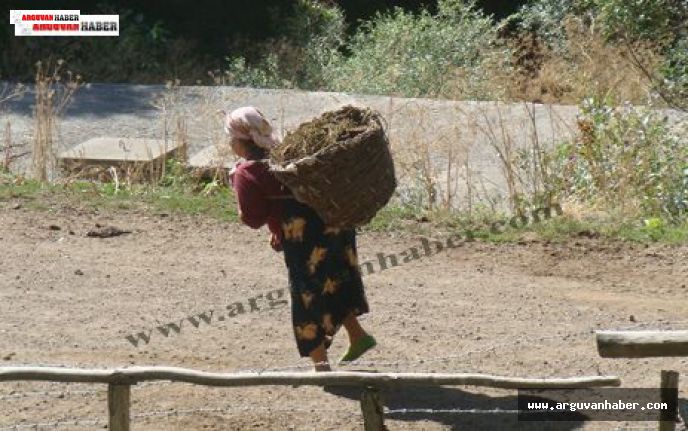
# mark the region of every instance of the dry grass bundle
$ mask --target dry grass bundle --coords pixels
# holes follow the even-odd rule
[[[295,161],[314,154],[319,151],[332,145],[343,143],[366,131],[374,114],[369,110],[364,110],[351,106],[347,106],[335,111],[328,112],[318,118],[303,124],[298,128],[285,136],[282,143],[271,151],[271,158],[276,162],[281,164]]]
[[[312,207],[328,226],[336,228],[361,226],[368,223],[390,199],[397,185],[394,170],[394,166],[381,116],[369,110],[348,106],[336,111],[327,113],[316,119],[306,123],[285,137],[285,141],[272,157],[272,173],[291,190],[296,199]],[[274,163],[278,158],[286,160],[282,163]]]

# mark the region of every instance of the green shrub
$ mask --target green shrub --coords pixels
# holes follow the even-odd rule
[[[159,183],[159,186],[175,188],[182,188],[189,184],[191,179],[188,174],[184,163],[175,158],[170,158],[165,161],[165,171]]]
[[[328,86],[322,73],[328,65],[339,60],[340,56],[339,49],[344,46],[346,29],[345,18],[342,10],[335,6],[329,6],[317,1],[309,0],[298,0],[294,7],[294,11],[286,21],[287,37],[301,54],[297,60],[299,64],[290,64],[295,70],[292,80],[299,88],[316,90]]]
[[[685,30],[686,22],[688,18],[688,4],[683,0],[584,0],[583,2],[594,10],[603,29],[607,36],[611,38],[623,37],[633,40],[643,40],[663,43],[672,41],[678,31]]]
[[[452,91],[453,78],[458,68],[467,76],[466,86],[477,86],[482,79],[486,79],[484,71],[478,69],[484,53],[489,50],[496,37],[495,27],[489,18],[476,9],[474,1],[450,0],[439,0],[437,15],[432,15],[426,10],[414,15],[399,8],[388,14],[378,14],[374,19],[361,25],[347,45],[348,57],[334,57],[325,68],[324,77],[331,90],[364,93],[401,95],[410,97],[427,96],[440,96]]]
[[[245,58],[241,57],[227,58],[228,65],[226,71],[225,69],[222,83],[239,87],[270,88],[277,88],[288,87],[291,85],[282,79],[277,57],[273,54],[268,54],[258,65],[247,65]]]
[[[267,54],[250,66],[244,57],[227,57],[228,67],[224,74],[225,84],[263,88],[287,88],[296,87],[304,89],[320,89],[326,85],[323,75],[324,68],[339,58],[339,50],[345,39],[345,22],[343,12],[337,6],[329,6],[314,0],[298,0],[293,7],[293,11],[284,22],[284,29],[281,39],[265,43],[263,49]]]
[[[568,15],[573,14],[574,10],[572,2],[568,2],[557,0],[537,0],[526,4],[516,13],[506,19],[504,25],[513,24],[519,32],[531,32],[536,34],[547,43],[549,47],[559,50],[563,49],[566,36],[565,29],[562,25],[562,23]]]
[[[632,61],[630,65],[640,72],[644,81],[650,83],[669,106],[688,111],[688,31],[688,3],[684,0],[575,0],[563,2],[558,0],[536,0],[529,3],[505,21],[505,25],[514,26],[521,34],[530,33],[544,42],[557,58],[571,61],[573,52],[580,44],[573,40],[561,22],[575,23],[586,34],[601,34],[605,43],[604,48],[616,48]],[[539,52],[529,53],[536,57]]]
[[[560,167],[557,181],[564,195],[625,215],[655,217],[662,217],[675,221],[684,220],[688,206],[688,147],[685,134],[674,126],[670,127],[667,119],[657,111],[625,105],[615,109],[610,102],[591,99],[585,101],[581,107],[582,112],[578,122],[580,133],[579,139],[558,149]]]
[[[662,81],[659,85],[659,89],[664,93],[673,107],[686,111],[688,111],[688,34],[677,39],[667,52],[664,63],[660,70]]]

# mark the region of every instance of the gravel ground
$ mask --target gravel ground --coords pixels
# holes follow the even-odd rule
[[[249,298],[287,288],[282,256],[269,249],[266,232],[198,217],[98,211],[51,202],[46,213],[23,208],[13,200],[0,202],[0,365],[50,364],[89,367],[136,365],[168,365],[216,371],[302,366],[306,372],[309,363],[298,358],[291,330],[288,307],[259,305],[260,310],[192,327],[187,319],[179,334],[164,336],[157,326],[240,302],[249,307]],[[687,359],[608,360],[597,357],[592,330],[626,327],[688,329],[687,247],[649,247],[584,238],[558,244],[528,239],[508,246],[473,242],[364,277],[372,312],[362,320],[380,342],[355,369],[386,371],[473,372],[529,377],[600,375],[620,375],[624,387],[656,387],[660,368],[688,372]],[[282,131],[322,112],[352,102],[375,107],[387,117],[394,154],[418,153],[419,143],[429,142],[438,149],[447,142],[465,144],[476,182],[497,193],[505,189],[487,129],[499,120],[518,142],[530,139],[523,105],[352,96],[330,93],[197,87],[184,89],[169,104],[186,116],[192,153],[224,141],[215,109],[251,104],[261,107]],[[357,392],[304,387],[208,388],[182,384],[157,383],[134,386],[132,412],[137,430],[314,430],[359,430],[362,426]],[[149,103],[164,87],[95,84],[80,91],[60,123],[59,151],[95,136],[161,138],[164,115]],[[445,387],[384,393],[390,430],[481,430],[538,429],[530,424],[518,423],[513,414],[402,412],[406,409],[514,409],[516,392],[467,387]],[[0,384],[0,431],[16,424],[57,424],[59,429],[103,429],[107,420],[104,386],[17,382]],[[377,260],[377,253],[398,253],[420,244],[420,238],[410,234],[363,233],[359,238],[361,260]],[[541,137],[551,142],[569,132],[577,110],[573,107],[537,107],[535,114]],[[31,96],[0,111],[0,124],[11,123],[15,143],[32,141]],[[543,425],[540,429],[626,429],[622,423],[576,422]],[[116,226],[132,233],[105,240],[86,236],[96,223]],[[125,336],[152,329],[150,341],[134,346]],[[341,334],[331,346],[335,359],[347,346]],[[445,161],[433,153],[437,167]],[[441,232],[433,232],[434,239],[445,238]],[[481,120],[468,128],[468,119]]]
[[[302,366],[301,371],[309,373],[308,362],[299,358],[291,332],[289,308],[258,303],[259,310],[192,326],[186,321],[179,334],[152,331],[149,343],[134,347],[125,336],[241,301],[248,308],[248,298],[287,287],[283,256],[269,249],[267,232],[203,218],[127,211],[104,212],[47,201],[52,210],[40,212],[17,207],[17,201],[0,202],[0,317],[0,365],[52,364],[85,367],[110,367],[130,365],[165,365],[216,371]],[[379,346],[364,357],[369,363],[346,368],[375,371],[474,372],[523,377],[570,377],[586,375],[618,375],[626,388],[658,386],[660,369],[674,369],[686,376],[688,359],[611,360],[597,357],[592,331],[596,329],[635,328],[688,329],[687,247],[648,247],[584,237],[559,244],[529,239],[510,245],[471,242],[364,277],[371,310],[362,323],[379,341]],[[133,430],[361,430],[362,424],[357,391],[329,390],[313,387],[213,388],[183,384],[157,383],[136,385],[132,391]],[[401,412],[405,409],[514,409],[516,391],[466,387],[440,387],[384,393],[389,430],[402,430],[623,429],[623,423],[569,422],[536,427],[516,420],[513,414]],[[0,431],[14,425],[61,421],[56,429],[103,429],[107,419],[105,386],[98,385],[22,382],[0,383]],[[418,235],[365,233],[359,235],[360,260],[376,259],[376,253],[397,253],[422,244]],[[107,239],[87,237],[96,224],[130,230],[129,234]],[[339,334],[330,350],[336,359],[346,347],[345,335]],[[657,427],[654,423],[631,423],[625,425]],[[686,387],[683,382],[680,393],[685,407]],[[431,237],[443,241],[444,234],[438,231]]]

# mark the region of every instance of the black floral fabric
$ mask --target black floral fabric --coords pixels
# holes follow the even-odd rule
[[[358,264],[355,229],[339,229],[328,227],[312,208],[293,199],[285,200],[285,209],[282,221],[284,259],[289,272],[289,286],[291,295],[292,323],[299,354],[304,358],[323,342],[325,335],[333,336],[340,328],[344,319],[352,312],[357,316],[369,312],[369,308]]]

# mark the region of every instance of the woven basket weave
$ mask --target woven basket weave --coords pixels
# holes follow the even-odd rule
[[[388,203],[397,185],[389,143],[379,114],[366,111],[369,119],[366,130],[347,140],[323,148],[311,155],[289,163],[284,166],[270,160],[270,169],[277,179],[289,188],[297,200],[313,208],[328,226],[338,228],[348,228],[361,226],[369,223],[379,210]]]

